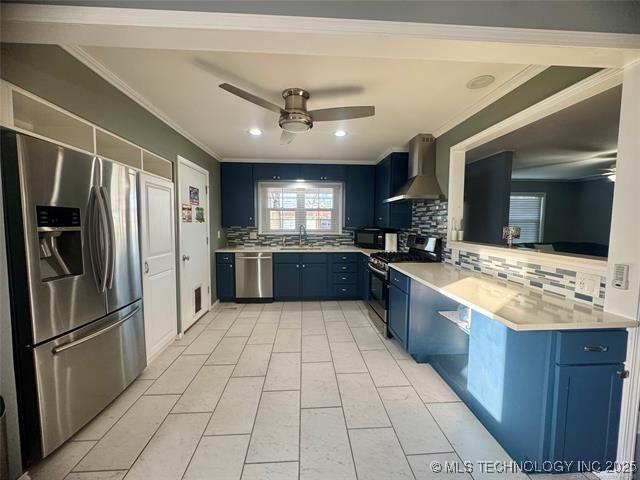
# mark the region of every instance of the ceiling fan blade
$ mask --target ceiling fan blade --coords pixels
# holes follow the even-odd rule
[[[243,90],[232,85],[227,83],[219,84],[219,87],[239,97],[264,108],[275,112],[281,114],[286,113],[281,107],[261,98]]]
[[[367,117],[375,115],[375,106],[353,106],[351,107],[340,107],[315,110],[308,112],[312,117],[314,121],[327,121],[346,120]]]
[[[283,129],[281,135],[280,140],[280,144],[283,145],[289,144],[295,139],[296,135],[295,133],[289,132]]]

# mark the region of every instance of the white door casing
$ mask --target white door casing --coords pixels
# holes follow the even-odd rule
[[[180,245],[179,257],[180,271],[180,306],[181,332],[185,332],[193,323],[209,310],[211,302],[210,297],[210,254],[208,242],[209,232],[208,172],[204,169],[178,155],[178,218]],[[184,207],[190,208],[191,221],[185,221],[184,214]],[[203,218],[199,220],[198,209],[202,208]],[[197,192],[197,200],[194,200],[194,188]]]
[[[177,310],[175,219],[174,210],[174,188],[173,183],[155,176],[141,173],[140,183],[141,254],[143,277],[143,296],[147,361],[151,361],[159,353],[176,337],[178,327]]]

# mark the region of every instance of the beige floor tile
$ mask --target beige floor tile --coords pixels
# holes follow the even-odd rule
[[[230,365],[222,366],[208,366],[204,365],[180,398],[173,409],[171,413],[184,413],[213,412],[231,375],[234,367]]]
[[[321,363],[306,363],[302,364],[301,407],[306,408],[333,407],[341,406],[340,396],[333,366],[331,362],[325,362]]]
[[[31,480],[63,480],[74,467],[89,451],[97,442],[92,441],[73,441],[65,444],[48,457],[29,469],[29,472]]]
[[[128,471],[104,471],[102,472],[79,472],[71,473],[66,476],[64,480],[123,480]]]
[[[345,417],[348,428],[360,428],[383,427],[391,426],[383,405],[378,395],[375,387],[368,373],[363,374],[338,374],[337,376],[343,407]]]
[[[179,357],[153,384],[145,393],[145,395],[172,394],[182,394],[207,359],[207,355],[189,355]]]
[[[77,434],[74,436],[74,440],[100,440],[106,433],[140,397],[152,384],[154,380],[136,380],[115,400],[93,420]]]
[[[276,352],[301,352],[301,329],[279,328],[276,335],[273,351]]]
[[[205,330],[191,343],[183,353],[183,355],[210,355],[224,335],[224,331],[220,330]]]
[[[465,466],[460,459],[455,453],[438,453],[440,454],[410,455],[407,456],[410,466],[415,476],[416,480],[472,480],[471,475],[465,473]],[[442,466],[443,471],[438,472],[434,471],[434,464]],[[451,471],[444,471],[448,465]]]
[[[205,435],[244,434],[251,433],[263,386],[264,378],[260,377],[232,378],[231,377],[205,431]]]
[[[320,362],[331,361],[331,356],[328,341],[326,335],[320,335],[306,336],[302,335],[302,362]]]
[[[129,469],[133,463],[175,404],[179,397],[175,395],[157,395],[155,396],[142,396],[80,462],[74,470],[79,471],[93,471]]]
[[[277,463],[246,464],[243,471],[242,480],[298,480],[298,462],[275,462]]]
[[[211,355],[204,364],[208,365],[212,364],[219,365],[235,365],[238,361],[247,341],[248,337],[225,337],[220,341]]]
[[[253,317],[245,318],[239,317],[229,329],[226,334],[227,337],[250,336],[257,321],[257,317]]]
[[[228,330],[232,326],[235,321],[237,317],[234,315],[225,315],[219,314],[221,315],[216,316],[207,327],[207,329]]]
[[[299,456],[299,428],[300,406],[300,391],[283,391],[281,392],[264,392],[261,399],[246,459],[246,463],[293,461],[297,461]]]
[[[379,429],[366,429],[350,430],[349,434],[357,472],[359,480],[414,480],[413,474],[392,428],[381,428]]]
[[[300,474],[300,480],[355,480],[356,476],[348,437],[342,410],[337,408],[302,409],[301,416]]]
[[[353,342],[354,340],[350,330],[348,326],[345,322],[327,322],[326,325],[326,330],[329,342],[331,343],[338,342]]]
[[[134,464],[126,476],[127,480],[177,480],[181,479],[199,442],[210,414],[200,414],[172,414],[168,416]]]
[[[233,372],[233,377],[252,376],[266,376],[268,365],[272,347],[271,345],[246,345]]]
[[[279,326],[280,329],[285,329],[289,328],[300,329],[302,328],[302,312],[290,312],[284,311],[281,316]]]
[[[444,381],[430,365],[426,364],[419,364],[412,360],[397,360],[398,364],[424,403],[443,402],[455,402],[460,400],[450,387]]]
[[[274,343],[276,332],[278,327],[277,323],[265,323],[263,324],[257,323],[247,343],[250,344],[266,344],[270,345]]]
[[[182,338],[176,340],[172,345],[185,346],[190,345],[204,330],[208,326],[197,322],[189,328],[183,335]]]
[[[198,446],[184,476],[183,480],[232,480],[240,480],[250,435],[224,435],[218,436],[203,437]]]
[[[325,335],[325,327],[321,312],[318,312],[318,314],[313,316],[307,313],[303,314],[302,323],[302,335]]]
[[[264,386],[264,391],[289,390],[299,390],[301,373],[300,367],[301,363],[300,353],[272,353],[269,365]]]
[[[386,348],[377,334],[373,327],[369,326],[363,327],[352,327],[351,330],[355,340],[358,346],[361,351],[370,350],[386,350]]]
[[[187,348],[183,346],[170,345],[155,358],[145,369],[137,379],[158,379],[164,372],[182,353]]]
[[[394,386],[408,386],[410,384],[395,360],[386,349],[384,350],[370,350],[362,351],[362,356],[367,366],[376,387]]]
[[[330,346],[334,365],[336,373],[367,373],[368,371],[360,352],[355,343],[343,342],[339,343],[331,343]]]

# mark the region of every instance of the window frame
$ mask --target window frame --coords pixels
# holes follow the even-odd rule
[[[300,191],[324,188],[333,188],[333,196],[334,208],[330,209],[303,209],[296,207],[295,210],[313,211],[326,210],[334,212],[337,216],[336,224],[338,230],[328,231],[306,229],[308,236],[338,236],[343,234],[344,199],[345,191],[344,182],[328,181],[280,181],[265,181],[257,182],[257,187],[258,231],[259,235],[298,235],[300,226],[297,222],[295,230],[271,230],[264,227],[270,223],[269,214],[270,211],[274,211],[291,210],[292,209],[275,209],[263,208],[262,204],[265,199],[264,189],[276,187],[292,189],[299,189]]]
[[[538,223],[539,226],[538,231],[538,239],[532,242],[528,241],[522,241],[519,239],[514,239],[514,245],[520,243],[543,243],[544,235],[545,218],[546,202],[546,192],[510,192],[510,207],[511,205],[511,197],[540,197],[540,213]],[[509,224],[511,227],[511,221],[509,218]]]

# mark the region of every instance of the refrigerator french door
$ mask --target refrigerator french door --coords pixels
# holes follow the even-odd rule
[[[146,366],[139,253],[136,172],[122,165],[7,130],[2,130],[2,173],[10,280],[12,316],[22,451],[25,466],[51,453],[87,423],[121,393]]]

